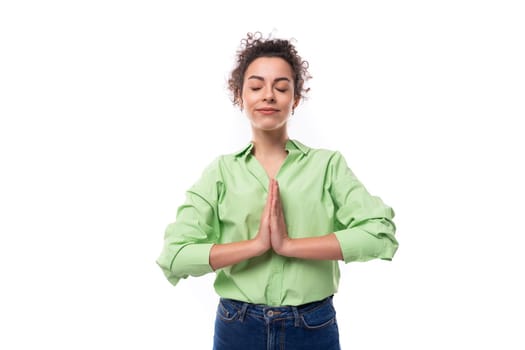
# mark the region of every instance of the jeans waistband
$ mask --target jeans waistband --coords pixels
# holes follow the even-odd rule
[[[246,313],[248,313],[269,319],[276,317],[281,318],[291,317],[295,318],[297,326],[299,321],[299,314],[312,310],[326,303],[331,303],[333,298],[333,295],[321,300],[296,306],[272,306],[261,304],[254,304],[226,298],[221,298],[221,300],[229,303],[240,311],[240,319],[242,321]]]

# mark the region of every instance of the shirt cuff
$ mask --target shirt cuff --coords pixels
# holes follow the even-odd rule
[[[210,250],[214,244],[212,243],[206,243],[204,244],[190,244],[181,249],[175,260],[172,268],[175,275],[178,275],[177,269],[182,273],[194,276],[200,276],[213,271],[209,263]]]
[[[389,241],[386,239],[379,238],[359,229],[353,228],[334,232],[334,233],[339,242],[345,264],[354,261],[367,261],[376,258],[390,260],[385,252],[386,245]]]

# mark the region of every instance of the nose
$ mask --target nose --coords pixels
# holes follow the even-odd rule
[[[263,97],[263,101],[266,102],[272,103],[275,102],[275,96],[272,88],[266,88]]]

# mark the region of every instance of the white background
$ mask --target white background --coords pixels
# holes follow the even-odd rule
[[[290,124],[290,136],[310,146],[338,149],[367,188],[395,208],[400,248],[394,260],[342,265],[342,282],[335,300],[343,349],[523,349],[524,307],[523,266],[524,239],[523,130],[525,83],[525,13],[519,1],[361,1],[342,2],[268,1],[3,1],[0,5],[0,349],[210,349],[217,298],[212,287],[213,275],[183,280],[174,288],[165,279],[155,262],[162,246],[164,227],[173,220],[186,190],[215,156],[240,149],[251,139],[247,119],[231,105],[225,85],[239,42],[247,32],[258,30],[286,38],[295,37],[299,53],[309,61],[312,75],[310,99],[299,106]]]

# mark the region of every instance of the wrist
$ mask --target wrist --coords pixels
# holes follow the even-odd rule
[[[295,244],[295,240],[291,238],[288,237],[284,237],[286,238],[283,238],[281,243],[277,249],[276,248],[276,253],[282,256],[291,257],[293,256],[293,253]]]
[[[266,244],[259,239],[255,238],[250,240],[249,241],[250,245],[250,249],[252,252],[253,256],[259,256],[263,254],[270,249],[269,248]]]

